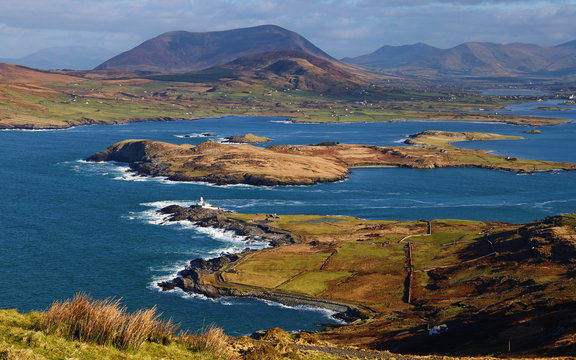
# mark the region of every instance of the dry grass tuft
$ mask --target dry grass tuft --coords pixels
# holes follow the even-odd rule
[[[187,346],[190,350],[199,351],[204,351],[219,355],[229,355],[230,349],[228,336],[224,334],[223,330],[213,324],[212,324],[202,329],[198,335],[192,335],[184,334],[179,337],[179,340]]]
[[[150,309],[140,310],[130,314],[126,312],[126,308],[120,304],[120,300],[115,300],[110,298],[103,300],[94,300],[87,294],[79,293],[71,300],[54,302],[47,311],[44,323],[44,329],[49,333],[58,334],[83,341],[104,345],[111,345],[123,350],[136,350],[146,341],[152,341],[167,344],[173,337],[179,326],[173,323],[172,320],[164,321],[159,320],[160,314],[156,314],[156,306]]]

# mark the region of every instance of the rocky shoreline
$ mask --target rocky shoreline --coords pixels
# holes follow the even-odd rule
[[[201,259],[193,259],[184,269],[179,272],[177,277],[171,280],[156,283],[164,291],[169,291],[178,288],[188,293],[199,294],[215,299],[223,296],[242,297],[252,297],[276,302],[291,306],[302,305],[323,308],[336,312],[335,317],[346,322],[367,317],[355,307],[334,301],[312,298],[291,294],[254,289],[248,289],[244,286],[240,289],[223,282],[219,278],[218,274],[228,266],[241,259],[242,254],[253,250],[246,250],[239,254],[225,254],[209,260]],[[187,208],[176,205],[171,205],[158,211],[168,217],[167,221],[190,221],[201,227],[210,227],[233,232],[238,235],[248,238],[257,238],[268,243],[273,247],[301,242],[300,236],[268,225],[263,221],[259,223],[251,223],[226,216],[232,212],[216,208],[212,208],[193,205]],[[217,286],[205,283],[201,278],[214,274],[217,281]]]
[[[456,141],[507,140],[521,138],[487,133],[463,132],[425,131],[412,136],[405,142],[413,146],[384,147],[380,146],[330,143],[315,145],[276,145],[265,148],[248,145],[227,145],[209,141],[196,145],[184,144],[180,145],[148,140],[132,139],[117,143],[89,157],[86,161],[114,161],[128,163],[131,169],[144,176],[162,176],[174,181],[199,181],[212,183],[217,185],[244,184],[260,186],[311,185],[345,180],[353,168],[366,167],[397,167],[427,169],[454,167],[469,167],[511,171],[522,173],[563,170],[576,170],[576,164],[571,163],[522,159],[491,154],[487,151],[461,148],[451,145]]]

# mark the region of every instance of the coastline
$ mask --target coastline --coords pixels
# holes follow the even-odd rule
[[[261,186],[283,186],[310,185],[342,181],[348,178],[353,168],[390,167],[425,169],[468,167],[528,173],[563,170],[570,171],[576,170],[575,163],[522,159],[509,156],[493,155],[489,151],[461,148],[451,144],[455,142],[485,140],[515,140],[523,137],[474,132],[454,132],[427,130],[412,135],[403,142],[409,146],[382,146],[349,144],[311,145],[275,145],[267,147],[260,147],[249,145],[231,145],[208,141],[197,145],[177,144],[151,140],[131,139],[116,143],[86,159],[90,162],[116,161],[129,164],[130,169],[143,176],[164,177],[169,180],[182,182],[199,181],[219,185],[242,184]]]
[[[110,121],[87,118],[83,118],[73,121],[68,121],[65,123],[57,123],[37,124],[31,123],[17,124],[12,124],[0,123],[0,130],[62,130],[79,126],[94,125],[117,125],[140,122],[158,122],[181,121],[190,121],[211,118],[217,119],[228,117],[274,117],[293,124],[339,124],[372,123],[412,122],[433,123],[439,123],[443,122],[456,123],[472,123],[505,124],[517,126],[554,126],[573,122],[572,120],[560,118],[548,118],[543,116],[529,115],[509,115],[518,117],[518,119],[497,119],[483,120],[473,119],[469,120],[448,118],[427,119],[418,117],[411,118],[401,117],[383,120],[371,119],[363,119],[359,121],[337,121],[332,119],[324,120],[308,118],[293,115],[261,112],[263,113],[227,114],[215,114],[211,116],[204,115],[200,116],[182,117],[176,117],[162,116],[147,118],[130,118],[119,120],[118,119]],[[471,116],[483,113],[470,112]]]
[[[347,323],[366,318],[375,311],[366,306],[359,305],[289,293],[284,291],[276,291],[272,292],[267,289],[224,281],[221,272],[227,271],[229,267],[241,262],[244,257],[259,250],[245,250],[239,253],[231,254],[224,254],[208,260],[199,258],[191,260],[187,266],[173,279],[156,283],[163,291],[169,291],[178,288],[189,294],[199,294],[214,299],[221,297],[249,297],[276,302],[288,306],[309,306],[334,311],[333,317]],[[171,205],[157,211],[168,216],[167,222],[189,221],[200,227],[210,227],[222,230],[235,232],[237,236],[256,237],[267,242],[272,247],[281,246],[287,244],[297,244],[302,242],[302,237],[298,234],[279,229],[268,225],[264,221],[257,224],[249,223],[239,219],[224,218],[226,214],[234,214],[231,212],[216,208],[211,208],[195,205],[185,208],[178,205]],[[214,284],[206,283],[202,278],[207,276],[214,277]]]

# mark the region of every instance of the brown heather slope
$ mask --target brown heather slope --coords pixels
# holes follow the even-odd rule
[[[574,279],[576,268],[576,217],[572,215],[557,216],[523,225],[462,220],[398,221],[366,220],[342,216],[239,214],[193,206],[185,208],[174,205],[161,210],[172,221],[188,220],[202,227],[218,227],[249,237],[254,234],[264,240],[275,240],[284,235],[286,241],[274,241],[272,248],[224,256],[210,260],[194,259],[174,280],[157,284],[165,290],[179,289],[212,297],[225,296],[249,296],[273,300],[292,305],[303,304],[343,311],[351,323],[317,334],[318,338],[345,346],[351,345],[406,354],[433,354],[467,356],[490,355],[520,357],[573,355],[576,350],[576,283]],[[446,332],[432,336],[429,330],[444,323]]]
[[[107,149],[88,158],[89,161],[116,161],[129,163],[131,168],[143,175],[164,176],[177,181],[204,181],[217,184],[286,185],[310,185],[322,182],[330,182],[342,180],[348,176],[350,168],[388,166],[418,168],[463,167],[474,167],[527,172],[557,170],[576,170],[576,164],[528,160],[493,155],[481,150],[472,150],[453,147],[450,143],[456,141],[499,139],[518,139],[501,135],[480,133],[458,133],[427,131],[413,137],[410,141],[421,145],[406,147],[383,147],[364,145],[341,144],[326,146],[303,146],[279,145],[263,148],[250,145],[230,145],[211,142],[206,142],[197,146],[172,144],[146,140],[127,140],[114,144]]]
[[[215,82],[214,89],[230,89],[230,87],[239,85],[248,86],[260,83],[283,89],[295,89],[326,94],[347,94],[367,87],[372,83],[379,83],[390,77],[374,73],[360,67],[315,55],[301,50],[274,50],[243,56],[225,64],[213,67],[200,71],[177,74],[163,74],[147,76],[151,79],[166,81],[196,82],[208,79]]]
[[[457,225],[452,221],[432,220],[432,235],[414,237],[404,240],[404,244],[410,243],[410,263],[405,290],[411,292],[410,311],[391,313],[387,310],[372,320],[356,324],[327,333],[327,338],[337,342],[366,341],[372,347],[419,354],[434,353],[458,355],[505,354],[527,357],[540,356],[572,356],[576,350],[576,284],[574,280],[576,249],[576,216],[564,215],[522,225],[468,223]],[[446,323],[448,332],[438,335],[429,335],[429,328]]]
[[[168,176],[171,180],[182,181],[205,181],[218,184],[232,184],[243,183],[257,185],[287,185],[291,184],[308,185],[320,182],[334,181],[345,178],[348,173],[347,167],[335,159],[328,159],[320,157],[309,157],[301,154],[281,153],[269,149],[261,148],[250,145],[229,145],[212,142],[206,142],[197,146],[187,145],[176,145],[145,140],[127,140],[113,145],[106,150],[89,158],[88,161],[113,161],[128,162],[133,169],[143,174],[155,176]]]
[[[289,88],[318,92],[327,94],[334,93],[344,93],[360,86],[367,86],[370,82],[381,81],[385,76],[370,73],[363,69],[347,64],[313,55],[302,51],[292,50],[282,50],[278,51],[270,51],[242,57],[218,68],[232,70],[237,77],[250,81],[258,79],[276,87]]]
[[[33,84],[38,86],[56,83],[72,83],[77,82],[82,79],[77,77],[44,71],[34,69],[18,65],[4,63],[0,63],[0,83],[5,84]]]

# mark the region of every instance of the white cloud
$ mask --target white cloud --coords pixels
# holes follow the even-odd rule
[[[573,25],[576,5],[576,0],[527,1],[523,0],[254,0],[24,0],[17,1],[0,0],[0,57],[13,57],[37,50],[41,47],[85,44],[92,41],[95,46],[126,50],[142,41],[164,32],[173,30],[212,31],[267,24],[276,24],[297,32],[313,41],[317,45],[336,57],[355,56],[372,51],[385,44],[395,45],[419,42],[426,42],[439,47],[449,47],[465,41],[524,42],[551,44],[576,39],[576,29]]]

